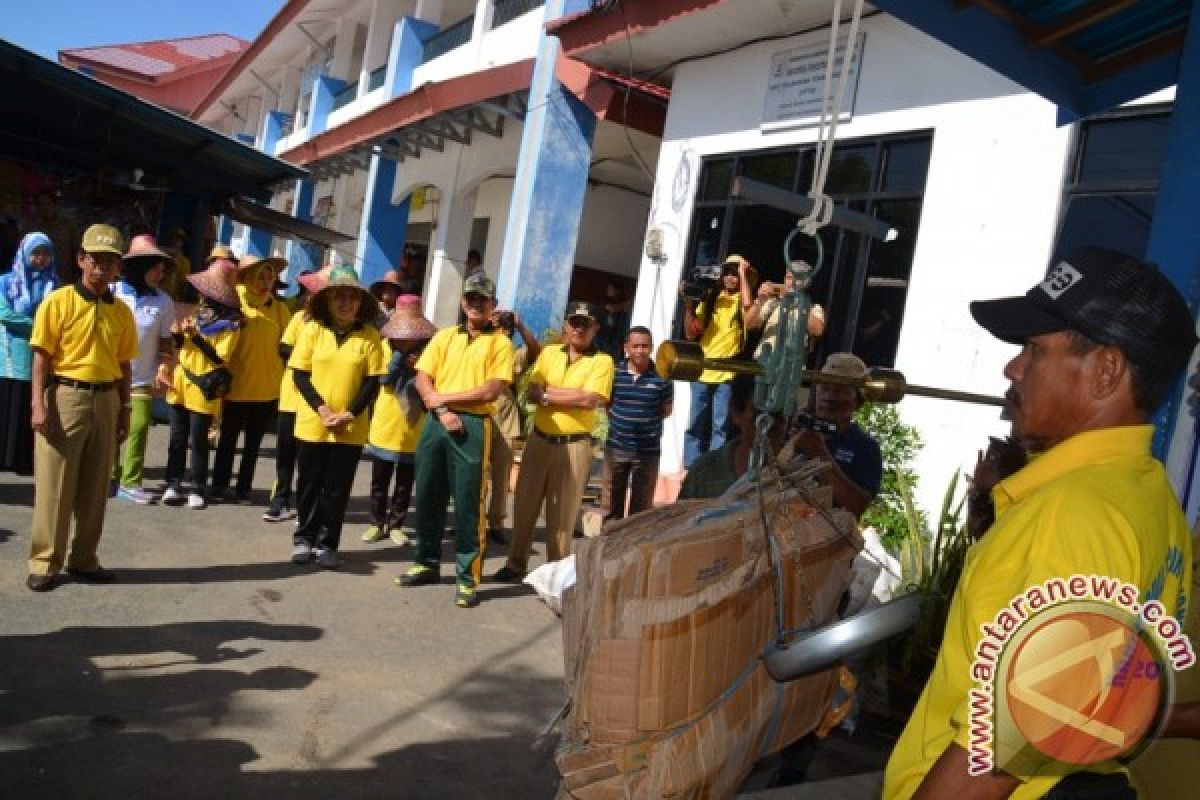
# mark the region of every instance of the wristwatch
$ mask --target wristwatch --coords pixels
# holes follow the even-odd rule
[[[433,413],[437,416],[441,416],[441,415],[449,412],[449,408],[444,404],[438,406],[433,409]]]
[[[540,403],[541,406],[546,407],[550,406],[551,404],[547,391],[549,390],[543,390],[543,392]]]

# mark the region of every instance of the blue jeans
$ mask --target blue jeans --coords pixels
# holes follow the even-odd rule
[[[684,468],[690,469],[694,461],[705,452],[718,449],[725,444],[727,419],[731,394],[731,383],[727,382],[715,384],[691,382],[691,400],[690,421],[684,437]]]

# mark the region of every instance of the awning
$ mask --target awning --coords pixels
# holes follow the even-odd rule
[[[135,169],[167,179],[169,189],[213,200],[239,195],[267,199],[270,185],[308,177],[304,170],[263,153],[197,123],[0,39],[0,143],[0,154],[39,163],[56,163],[90,173],[106,167],[130,172]]]
[[[299,219],[254,202],[232,197],[227,203],[223,211],[235,220],[258,229],[265,229],[276,235],[285,238],[300,239],[329,247],[353,239],[353,236]]]

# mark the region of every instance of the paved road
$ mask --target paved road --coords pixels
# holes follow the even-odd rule
[[[532,751],[530,744],[562,702],[562,646],[558,619],[524,588],[485,586],[477,609],[454,608],[451,584],[407,590],[394,587],[391,579],[410,563],[411,547],[361,544],[369,468],[359,466],[338,572],[289,564],[291,522],[273,526],[259,520],[267,491],[256,491],[257,507],[217,506],[201,511],[110,502],[100,560],[121,577],[113,587],[68,583],[43,596],[24,589],[33,492],[28,480],[0,474],[0,796],[4,798],[327,798],[542,798],[554,795],[554,769],[549,753]],[[166,427],[157,426],[150,437],[148,485],[157,486],[165,456]],[[273,440],[268,436],[256,486],[270,486]],[[485,572],[500,567],[503,553],[490,553]]]

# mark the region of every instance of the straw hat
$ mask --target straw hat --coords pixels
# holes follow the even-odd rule
[[[123,256],[123,260],[146,259],[156,261],[162,260],[170,263],[174,263],[174,258],[170,255],[157,247],[155,237],[150,234],[140,234],[132,238],[128,251]]]
[[[359,291],[362,296],[357,315],[358,321],[364,324],[374,324],[379,312],[377,302],[367,289],[363,287],[354,268],[347,266],[340,266],[331,269],[323,287],[314,294],[307,307],[309,313],[313,318],[323,322],[331,321],[333,316],[330,304],[335,289],[349,288]]]
[[[420,297],[416,295],[402,295],[397,301],[395,309],[380,332],[383,338],[404,341],[418,341],[431,339],[437,331],[436,327],[420,313]]]
[[[239,308],[241,304],[239,296],[230,279],[230,275],[236,268],[233,263],[220,257],[212,263],[205,271],[187,276],[187,281],[194,287],[198,294],[207,299],[232,308]]]
[[[386,271],[381,279],[372,283],[369,288],[369,291],[378,301],[384,288],[391,288],[398,293],[402,291],[399,274],[395,269]]]
[[[268,265],[274,269],[277,273],[283,271],[288,266],[288,262],[281,257],[275,256],[265,258],[255,255],[245,255],[237,262],[238,274],[240,279],[249,274],[250,270],[261,265]]]
[[[206,259],[206,263],[211,263],[215,260],[222,259],[234,262],[235,264],[239,261],[231,248],[225,244],[217,243],[212,248]]]

